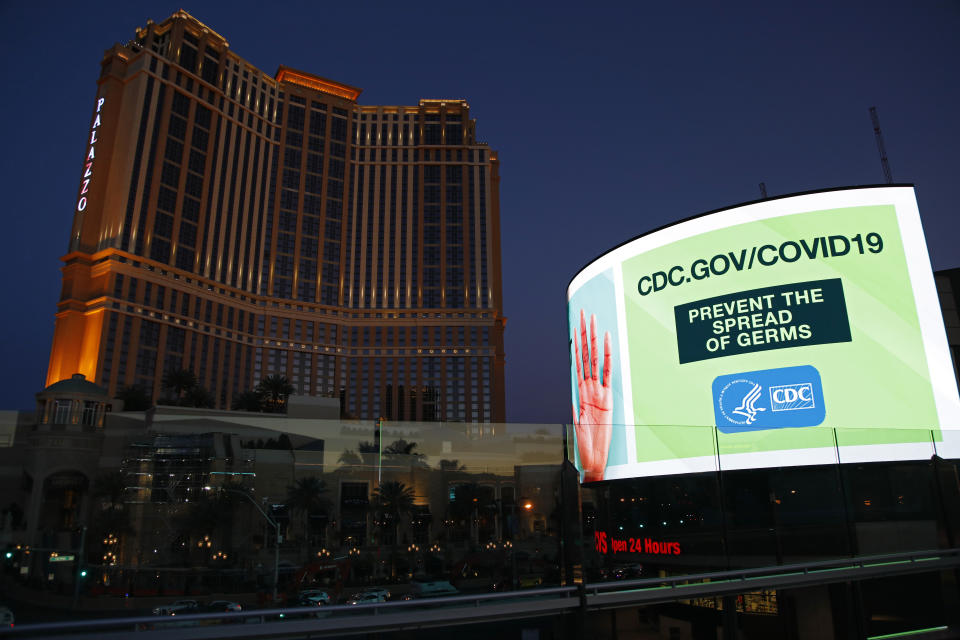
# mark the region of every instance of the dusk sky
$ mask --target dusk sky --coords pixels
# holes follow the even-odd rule
[[[884,182],[868,110],[877,106],[895,182],[914,183],[934,269],[959,267],[957,192],[960,170],[960,2],[774,3],[498,3],[325,3],[198,2],[181,7],[225,37],[235,53],[271,75],[282,64],[364,89],[360,104],[416,105],[420,98],[466,98],[478,123],[477,136],[500,154],[507,416],[510,422],[570,422],[565,288],[571,277],[598,254],[651,229],[706,211],[760,198],[758,183],[764,182],[770,196],[808,190]],[[30,409],[44,384],[60,286],[60,259],[66,250],[103,50],[127,40],[149,19],[160,22],[181,6],[152,2],[8,2],[0,2],[0,62],[5,89],[0,105],[5,139],[0,182],[7,247],[0,256],[7,277],[0,375],[0,409]]]

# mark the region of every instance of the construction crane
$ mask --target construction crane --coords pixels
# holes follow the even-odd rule
[[[886,184],[893,184],[892,174],[886,154],[885,147],[878,117],[876,107],[870,107],[869,110],[872,122],[877,145]]]

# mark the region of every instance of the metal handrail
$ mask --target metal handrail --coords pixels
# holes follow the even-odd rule
[[[603,582],[586,584],[585,589],[589,592],[596,593],[613,590],[640,589],[653,586],[674,585],[680,583],[687,584],[694,582],[716,581],[726,579],[746,579],[760,577],[768,577],[799,572],[807,573],[831,569],[897,562],[915,561],[919,558],[928,559],[935,557],[960,557],[960,549],[938,549],[892,554],[881,554],[866,556],[854,556],[829,560],[768,566],[764,567],[736,569],[675,576]]]
[[[924,563],[931,562],[930,571],[960,566],[960,548],[840,558],[829,560],[663,577],[584,584],[577,587],[548,587],[500,593],[473,594],[419,598],[414,600],[364,604],[261,609],[226,613],[195,613],[172,616],[130,617],[21,625],[11,629],[0,629],[0,637],[23,636],[50,637],[97,632],[116,632],[130,628],[150,634],[144,628],[157,627],[158,636],[172,631],[171,624],[208,621],[239,622],[259,618],[260,625],[230,626],[219,637],[242,638],[274,633],[273,626],[293,623],[270,620],[280,618],[287,620],[321,616],[325,622],[351,620],[355,631],[393,626],[392,620],[416,614],[419,627],[428,624],[448,624],[467,615],[457,612],[474,611],[473,620],[483,618],[483,608],[490,609],[490,619],[500,619],[505,613],[515,617],[533,617],[561,612],[677,600],[709,592],[736,593],[769,586],[750,582],[768,577],[782,587],[790,587],[790,576],[797,576],[799,584],[809,583],[810,578],[823,579],[822,572],[842,570],[837,579],[858,579],[847,571],[891,567],[891,573],[900,573],[905,565],[911,565],[910,571],[922,570]],[[217,637],[217,632],[204,627],[208,637]],[[704,592],[693,595],[684,587]],[[660,594],[653,590],[672,587]],[[277,627],[277,632],[290,627]],[[336,614],[366,614],[362,616]],[[871,572],[883,575],[884,571]]]
[[[173,622],[182,622],[225,619],[240,620],[249,618],[296,617],[310,617],[320,613],[332,615],[341,612],[355,613],[367,610],[375,615],[379,609],[421,608],[425,605],[431,606],[437,604],[445,606],[456,604],[474,604],[479,607],[481,602],[503,600],[516,600],[541,596],[559,597],[564,596],[572,598],[578,594],[578,587],[546,587],[512,592],[441,596],[402,601],[393,601],[352,605],[325,605],[321,607],[286,607],[266,609],[254,609],[235,612],[211,613],[185,613],[172,616],[145,616],[44,623],[21,625],[13,629],[0,629],[0,636],[18,631],[23,633],[64,630],[79,632],[95,629],[151,625],[164,625]]]

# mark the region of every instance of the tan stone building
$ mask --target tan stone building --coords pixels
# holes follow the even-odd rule
[[[272,77],[237,55],[221,35],[181,10],[159,24],[148,21],[129,42],[112,46],[101,61],[89,131],[77,133],[86,140],[47,377],[48,386],[79,372],[114,395],[126,386],[139,385],[155,400],[163,396],[162,377],[172,369],[192,369],[218,409],[231,408],[240,395],[271,374],[285,375],[300,395],[339,397],[345,416],[367,419],[492,423],[504,421],[503,329],[497,153],[478,140],[467,101],[423,99],[413,106],[370,106],[358,104],[361,89],[282,66]]]

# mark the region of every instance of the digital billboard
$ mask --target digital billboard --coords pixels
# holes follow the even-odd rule
[[[834,463],[960,457],[960,401],[913,187],[907,185],[822,191],[760,201],[699,216],[631,240],[596,259],[573,277],[567,291],[576,464],[584,481],[726,469]]]

